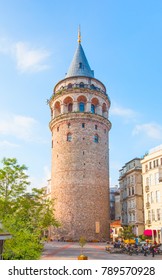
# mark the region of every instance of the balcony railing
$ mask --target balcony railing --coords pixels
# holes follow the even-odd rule
[[[151,224],[151,220],[146,220],[146,224],[149,225]]]
[[[146,208],[150,208],[150,202],[146,202]]]

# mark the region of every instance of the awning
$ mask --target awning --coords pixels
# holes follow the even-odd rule
[[[151,235],[156,236],[156,230],[149,229],[145,229],[147,230],[144,230],[144,235],[147,236],[153,236]]]

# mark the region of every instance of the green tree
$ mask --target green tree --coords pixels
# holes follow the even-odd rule
[[[27,169],[25,165],[19,166],[16,159],[2,159],[3,166],[0,170],[0,220],[7,231],[12,235],[12,239],[6,240],[5,242],[4,251],[3,255],[4,259],[37,259],[40,257],[41,251],[43,247],[42,236],[42,232],[50,226],[58,227],[59,224],[54,217],[54,202],[49,200],[43,199],[44,195],[44,190],[34,188],[31,192],[27,192],[27,186],[30,184],[26,172]]]
[[[129,240],[135,237],[135,235],[133,231],[134,226],[132,225],[128,226],[124,226],[123,229],[120,230],[120,235],[124,240],[128,239]]]

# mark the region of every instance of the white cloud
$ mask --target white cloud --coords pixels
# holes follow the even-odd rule
[[[144,123],[146,124],[136,125],[132,133],[134,135],[138,135],[143,134],[152,139],[161,140],[162,140],[162,126],[158,124],[154,123]]]
[[[136,116],[136,112],[131,109],[127,108],[123,108],[123,107],[117,105],[113,105],[111,109],[110,107],[110,114],[113,115],[121,117],[128,119],[133,118]]]
[[[33,118],[19,115],[9,115],[5,116],[1,116],[0,119],[0,134],[13,136],[19,139],[22,139],[28,141],[32,141],[35,137],[35,130],[37,125],[37,121],[34,119]]]
[[[27,71],[36,72],[44,70],[48,68],[48,66],[45,62],[45,59],[49,57],[49,53],[45,50],[30,49],[28,45],[29,44],[27,44],[23,42],[18,42],[15,44],[14,53],[16,60],[18,69],[23,72]]]
[[[10,56],[16,61],[17,69],[22,72],[37,72],[45,70],[49,68],[49,66],[46,62],[46,60],[50,55],[50,54],[47,50],[34,48],[29,46],[29,44],[24,42],[18,41],[20,42],[10,42],[8,39],[4,38],[0,38],[0,53],[5,54]]]
[[[15,148],[19,147],[19,145],[5,140],[1,141],[0,142],[0,148],[6,149],[4,148]]]

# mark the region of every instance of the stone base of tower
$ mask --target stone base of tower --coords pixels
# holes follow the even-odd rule
[[[80,230],[74,229],[69,231],[64,228],[61,227],[53,230],[53,238],[54,240],[65,241],[79,241],[80,237],[84,237],[85,238],[87,242],[91,242],[96,241],[101,242],[109,240],[110,236],[109,235],[109,228],[108,224],[105,228],[105,229],[100,230],[100,226],[99,222],[96,222],[96,224],[94,228],[94,231],[86,229]]]

